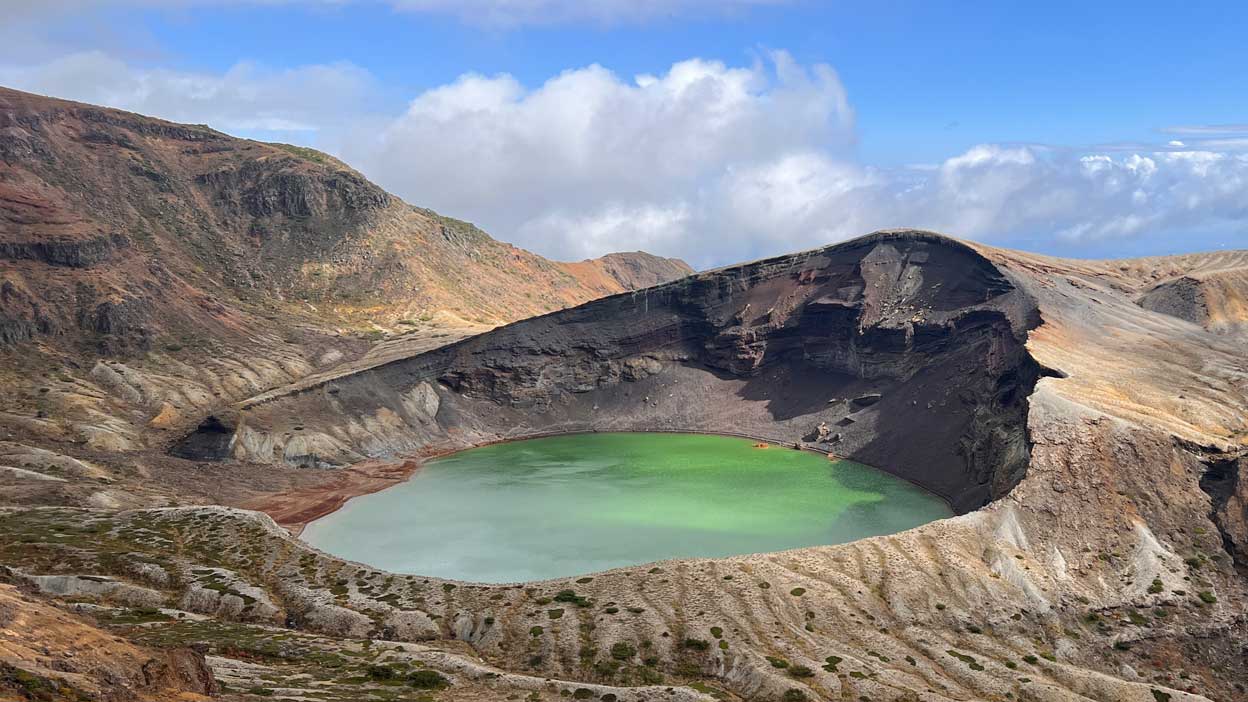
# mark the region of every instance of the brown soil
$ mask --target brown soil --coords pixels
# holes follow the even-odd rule
[[[419,459],[405,459],[398,461],[364,461],[344,470],[327,473],[323,480],[312,484],[249,500],[238,506],[266,513],[294,536],[299,536],[306,525],[337,510],[352,498],[380,491],[406,480],[422,465]]]

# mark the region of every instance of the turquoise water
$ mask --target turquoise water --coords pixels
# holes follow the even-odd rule
[[[722,436],[644,433],[601,433],[568,435],[492,445],[429,461],[408,481],[384,491],[350,500],[343,508],[307,526],[302,538],[323,551],[390,571],[494,583],[553,578],[677,557],[717,557],[842,542],[905,530],[953,514],[942,500],[907,482],[864,465],[780,447],[757,449],[750,440]]]

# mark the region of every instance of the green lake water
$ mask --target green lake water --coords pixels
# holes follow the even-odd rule
[[[323,551],[390,571],[490,583],[546,579],[677,557],[717,557],[843,542],[905,530],[953,514],[942,500],[903,480],[864,465],[780,447],[756,449],[749,440],[723,436],[647,433],[597,433],[560,436],[492,445],[429,461],[409,481],[380,492],[351,500],[341,509],[307,526],[302,538]]]

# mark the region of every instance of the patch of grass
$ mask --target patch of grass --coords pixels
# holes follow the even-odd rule
[[[700,681],[694,681],[687,686],[692,689],[703,694],[709,695],[716,700],[725,700],[729,699],[728,694],[719,689]]]
[[[783,658],[771,656],[765,656],[766,660],[775,668],[782,669],[786,669],[790,667],[790,662]]]
[[[20,695],[17,699],[41,702],[55,700],[69,702],[85,701],[92,698],[85,693],[64,682],[40,676],[4,663],[0,662],[0,694],[7,689],[16,689]]]
[[[1212,592],[1208,591],[1202,591],[1198,593],[1198,598],[1203,602],[1207,604],[1212,604],[1217,602],[1217,598]]]
[[[789,675],[796,678],[805,678],[812,677],[816,674],[809,667],[802,665],[793,665],[788,670]]]
[[[634,657],[637,652],[635,647],[626,642],[617,642],[611,646],[610,651],[611,657],[617,660],[628,660]]]
[[[833,655],[832,655],[825,658],[825,665],[822,666],[825,671],[834,673],[838,672],[838,665],[843,662],[843,658]]]
[[[948,649],[946,653],[951,656],[956,658],[967,664],[972,670],[979,671],[985,670],[985,668],[972,656],[964,654],[952,649]]]

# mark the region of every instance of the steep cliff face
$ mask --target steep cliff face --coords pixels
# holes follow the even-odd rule
[[[219,457],[228,450],[238,458],[322,466],[423,449],[432,444],[471,443],[546,432],[621,429],[701,430],[751,434],[791,443],[804,442],[885,468],[938,492],[964,511],[1003,495],[1023,476],[1028,455],[1024,424],[1026,399],[1040,371],[1022,348],[1027,330],[1039,320],[1029,296],[983,257],[958,242],[922,232],[883,233],[841,245],[714,271],[514,324],[463,342],[328,382],[243,404],[228,436],[217,423],[188,437],[177,449],[184,455]]]

